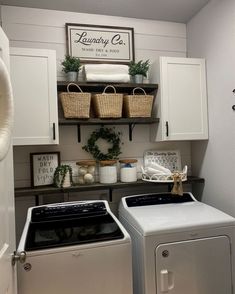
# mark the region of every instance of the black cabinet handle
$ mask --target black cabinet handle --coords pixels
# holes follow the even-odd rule
[[[166,135],[168,138],[169,134],[169,128],[168,121],[166,121]]]
[[[53,123],[53,140],[57,139],[56,138],[56,132],[55,127],[55,123]]]

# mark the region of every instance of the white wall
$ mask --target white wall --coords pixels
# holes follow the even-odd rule
[[[206,181],[203,193],[203,201],[223,210],[228,213],[235,216],[235,188],[234,184],[235,176],[235,113],[231,108],[235,101],[235,96],[231,93],[235,86],[235,76],[234,72],[235,66],[235,0],[211,0],[208,5],[187,24],[187,39],[188,53],[189,57],[205,57],[207,64],[207,71],[209,122],[209,142],[194,142],[192,145],[192,158],[193,174],[204,177]]]
[[[25,8],[6,6],[1,7],[3,29],[10,40],[10,46],[23,47],[55,49],[57,54],[57,72],[58,80],[63,80],[64,78],[61,68],[60,63],[66,53],[66,44],[65,23],[84,23],[116,26],[133,27],[135,31],[135,50],[136,60],[143,59],[150,59],[151,63],[150,76],[150,82],[156,82],[157,78],[155,73],[158,62],[158,56],[162,55],[167,56],[186,56],[186,26],[183,24],[167,22],[106,16],[57,11]],[[81,143],[77,143],[77,130],[75,126],[62,126],[60,129],[60,146],[14,147],[15,176],[15,185],[18,187],[29,186],[30,182],[29,157],[29,152],[38,152],[59,150],[61,153],[61,159],[74,165],[77,160],[82,159],[86,159],[90,157],[81,147],[85,144],[90,134],[96,127],[85,126],[81,127],[82,139]],[[134,130],[132,143],[128,138],[128,126],[116,126],[116,130],[120,130],[123,134],[123,138],[122,157],[138,158],[140,166],[144,150],[153,149],[180,149],[182,158],[182,164],[187,164],[191,169],[191,146],[189,142],[171,143],[150,143],[149,138],[150,127],[146,125],[137,125]]]
[[[2,26],[7,35],[10,39],[10,46],[55,49],[57,53],[58,67],[58,78],[62,80],[63,76],[61,71],[60,62],[66,53],[66,46],[65,23],[74,23],[117,26],[129,27],[133,27],[135,31],[135,51],[136,59],[150,59],[151,63],[156,63],[158,55],[181,56],[185,56],[186,52],[186,28],[185,24],[167,22],[109,16],[57,11],[26,8],[7,6],[2,6]],[[151,81],[156,83],[156,78],[153,73]]]

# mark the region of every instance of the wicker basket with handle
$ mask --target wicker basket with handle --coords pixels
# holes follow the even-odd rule
[[[95,109],[96,115],[100,118],[118,118],[122,117],[122,116],[123,94],[117,93],[115,87],[111,85],[107,85],[109,86],[106,86],[102,94],[94,94],[93,99],[94,111]],[[114,91],[114,93],[106,93],[107,88],[112,88]]]
[[[124,113],[126,117],[151,117],[152,108],[153,102],[153,95],[147,95],[144,89],[139,87],[137,87],[133,89],[133,95],[125,95],[124,98]],[[136,90],[140,90],[145,94],[139,94],[137,95],[135,94]]]
[[[90,111],[91,97],[91,93],[87,93],[83,92],[79,86],[77,84],[73,83],[69,83],[67,86],[67,92],[62,92],[59,94],[61,101],[65,118],[89,118]],[[79,90],[81,92],[70,92],[69,88],[71,87],[69,86],[76,86]]]

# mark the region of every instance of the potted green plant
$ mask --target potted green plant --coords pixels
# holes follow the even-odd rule
[[[130,76],[134,77],[134,81],[137,83],[143,83],[143,77],[147,77],[147,73],[149,69],[150,64],[149,60],[144,61],[142,60],[141,60],[137,62],[131,61],[129,64],[129,72]]]
[[[79,72],[81,66],[81,62],[79,58],[78,57],[74,57],[69,55],[65,55],[65,59],[61,62],[62,68],[63,66],[62,71],[64,71],[66,73],[69,81],[76,81],[78,76],[78,72]]]
[[[70,165],[60,165],[55,169],[53,181],[55,186],[61,188],[69,187],[73,184],[72,177],[72,169]]]

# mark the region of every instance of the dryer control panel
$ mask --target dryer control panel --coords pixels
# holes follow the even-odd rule
[[[176,195],[169,193],[159,193],[155,194],[144,194],[126,198],[126,203],[128,207],[144,206],[155,205],[166,204],[177,203],[181,203],[195,201],[191,196],[191,194],[187,193],[183,193],[183,195]]]

